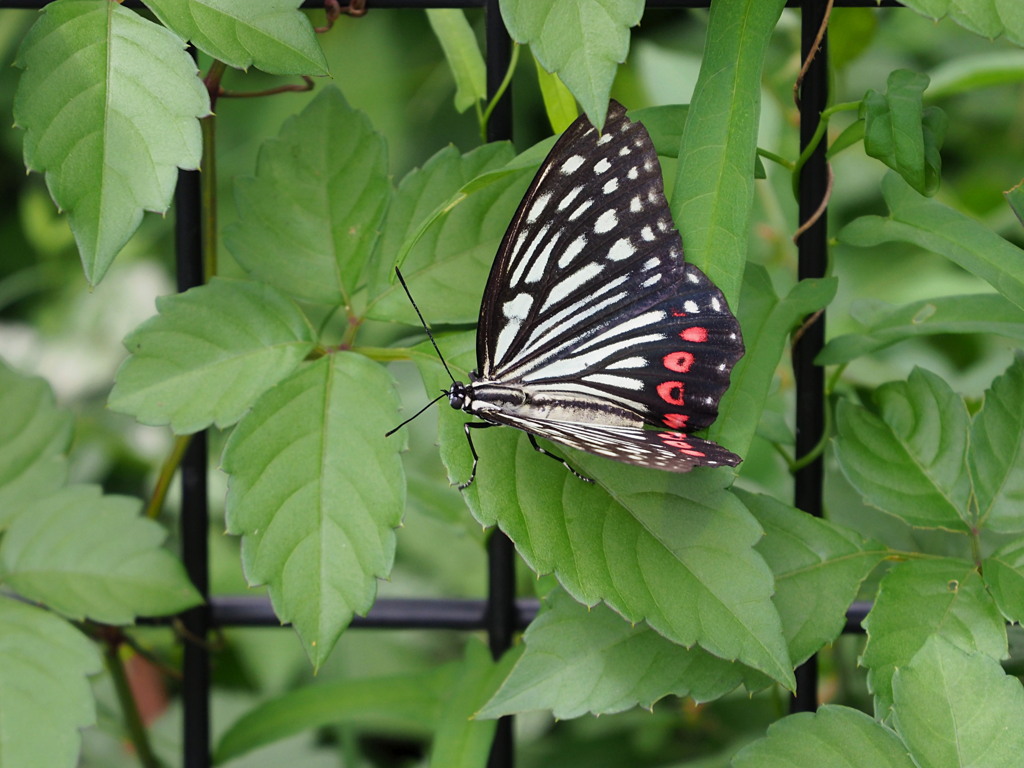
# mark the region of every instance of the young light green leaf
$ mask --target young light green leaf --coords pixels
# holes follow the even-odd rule
[[[875,697],[875,711],[880,716],[886,716],[893,701],[892,679],[894,671],[907,665],[931,637],[939,636],[969,652],[977,651],[995,660],[1004,658],[1008,650],[1005,624],[973,565],[967,561],[948,558],[937,558],[930,560],[913,560],[895,566],[882,580],[877,599],[864,624],[868,637],[861,663],[868,668],[868,685]]]
[[[190,434],[214,424],[221,429],[236,423],[265,391],[292,372],[315,346],[315,332],[296,304],[268,284],[215,277],[209,284],[156,300],[159,314],[146,321],[124,340],[131,354],[119,370],[108,404],[115,411],[131,414],[145,424],[169,424],[177,434]]]
[[[838,365],[877,351],[909,338],[940,334],[973,333],[992,333],[1024,342],[1024,311],[999,294],[972,294],[931,298],[900,306],[894,306],[880,302],[859,302],[856,313],[863,317],[864,329],[860,332],[841,335],[830,340],[815,361],[820,365]]]
[[[139,500],[123,496],[103,495],[97,486],[69,486],[30,505],[12,524],[0,544],[0,569],[4,574],[4,581],[21,595],[77,620],[88,619],[110,624],[130,624],[139,616],[171,615],[202,602],[179,561],[161,546],[167,534],[159,524],[139,515]]]
[[[890,382],[879,387],[875,394],[879,415],[845,400],[838,403],[836,453],[842,471],[868,503],[915,526],[962,531],[968,530],[968,502],[971,491],[966,459],[969,418],[964,402],[939,376],[916,367],[906,382]]]
[[[493,661],[489,651],[481,640],[471,637],[466,646],[464,658],[458,667],[453,685],[444,692],[430,755],[430,768],[470,768],[486,766],[492,745],[496,723],[476,716],[481,707],[494,693],[519,657],[521,648],[509,651],[497,662]]]
[[[305,367],[265,393],[235,429],[224,449],[223,468],[230,476],[226,512],[228,531],[242,536],[243,567],[250,585],[268,584],[277,617],[293,623],[315,668],[320,666],[355,613],[366,614],[376,596],[376,578],[386,578],[392,566],[395,542],[393,529],[399,524],[405,503],[405,482],[398,452],[404,447],[402,437],[386,439],[383,434],[397,423],[395,386],[385,368],[353,352],[337,352]]]
[[[945,135],[947,120],[944,112],[936,107],[923,108],[923,94],[930,81],[926,75],[898,68],[889,74],[886,94],[869,89],[861,104],[860,116],[865,120],[864,146],[867,154],[880,160],[898,173],[909,184],[922,195],[932,196],[937,190],[941,180],[941,157],[939,152]]]
[[[890,217],[864,216],[856,219],[841,230],[838,236],[842,242],[859,247],[871,247],[886,242],[907,242],[944,256],[988,283],[1017,306],[1024,308],[1024,252],[973,219],[940,203],[921,196],[894,173],[888,173],[882,183],[882,191],[890,210]]]
[[[834,768],[914,768],[914,763],[896,734],[864,713],[847,707],[826,704],[813,713],[802,713],[783,718],[769,727],[767,736],[746,747],[737,754],[732,763],[733,768],[820,768],[825,765]]]
[[[1020,680],[1006,675],[998,662],[982,653],[968,652],[941,637],[932,637],[906,666],[896,670],[893,680],[894,711],[894,727],[903,738],[916,762],[922,768],[944,768],[948,766],[970,766],[974,768],[1001,768],[1017,764],[1024,753],[1024,731],[1019,727],[1024,715],[1024,692]]]
[[[644,621],[673,642],[688,647],[695,643],[722,659],[739,661],[788,686],[792,684],[791,668],[777,611],[771,603],[772,581],[769,569],[753,547],[761,535],[760,527],[725,487],[731,480],[728,472],[698,470],[684,476],[632,467],[556,446],[552,449],[595,483],[584,483],[550,458],[536,453],[523,433],[512,429],[477,430],[473,436],[480,459],[476,480],[463,494],[477,519],[484,525],[498,524],[510,537],[527,564],[540,575],[554,572],[563,586],[579,601],[591,606],[602,600],[630,622]],[[471,463],[459,415],[442,413],[440,420],[442,454],[452,478],[468,478]]]
[[[1024,541],[1016,540],[1001,548],[985,559],[982,565],[982,572],[985,583],[1002,615],[1009,621],[1019,624],[1024,623]]]
[[[387,172],[386,144],[363,113],[351,108],[335,87],[326,88],[298,115],[286,121],[278,137],[265,142],[261,148],[255,177],[239,178],[234,189],[240,220],[225,231],[225,241],[237,261],[252,275],[285,291],[296,298],[322,304],[349,306],[376,241],[391,190]]]
[[[743,277],[754,188],[753,170],[755,163],[760,104],[761,74],[768,45],[785,4],[784,0],[742,0],[711,5],[706,50],[686,122],[672,197],[673,216],[682,236],[687,259],[700,268],[720,287],[735,311]]]
[[[218,59],[237,69],[247,69],[251,66],[272,74],[328,75],[327,63],[308,17],[298,9],[302,0],[261,0],[257,4],[246,0],[144,0],[146,4],[165,25],[213,58]]]
[[[507,226],[525,191],[528,178],[525,173],[507,175],[468,196],[424,232],[401,265],[402,272],[425,317],[432,323],[475,323],[479,316],[480,294],[465,290],[467,286],[476,284],[482,287]],[[418,326],[419,322],[404,292],[394,278],[394,259],[406,242],[416,234],[422,222],[435,214],[438,208],[453,198],[465,184],[483,173],[500,168],[513,157],[513,149],[506,143],[487,144],[463,156],[453,147],[448,147],[435,154],[422,168],[412,171],[400,183],[396,197],[388,212],[378,247],[378,267],[370,284],[370,301],[366,314],[373,319],[401,322]]]
[[[46,766],[50,768],[72,768],[79,765],[80,737],[78,731],[95,723],[95,708],[93,696],[87,677],[101,671],[102,663],[95,646],[65,621],[42,609],[0,595],[0,766]]]
[[[962,27],[983,37],[991,39],[1003,34],[1019,45],[1024,45],[1024,17],[1016,0],[991,0],[987,2],[963,2],[959,0],[907,0],[903,4],[930,18],[938,20],[946,16]]]
[[[981,523],[991,530],[1003,533],[1024,531],[1024,427],[1024,415],[1020,406],[1024,399],[1024,356],[1019,352],[1004,374],[996,379],[986,393],[983,407],[975,416],[971,428],[969,458],[971,475]]]
[[[952,57],[941,62],[930,73],[930,83],[925,97],[931,100],[940,99],[966,92],[973,92],[984,88],[1021,82],[1024,78],[1024,51],[999,50],[1001,51]]]
[[[462,10],[457,8],[427,8],[426,13],[431,27],[443,50],[456,85],[455,106],[458,112],[464,112],[476,103],[486,100],[485,64],[478,45],[476,37]]]
[[[143,210],[166,211],[175,187],[178,168],[197,169],[202,148],[198,118],[209,113],[209,99],[180,37],[116,3],[81,0],[50,2],[23,42],[15,64],[24,70],[14,101],[15,123],[25,129],[24,158],[27,168],[45,173],[49,190],[59,208],[67,211],[89,283],[99,283],[112,261],[140,224]]]
[[[267,744],[314,728],[341,723],[398,731],[422,737],[428,735],[436,725],[444,695],[454,684],[459,664],[450,663],[437,666],[430,670],[411,674],[338,680],[305,686],[271,699],[248,711],[230,726],[220,739],[215,750],[215,762],[219,765]]]
[[[880,544],[870,544],[853,531],[819,518],[813,517],[768,496],[736,490],[736,494],[765,530],[765,536],[756,546],[775,575],[775,593],[773,601],[778,609],[793,662],[798,665],[840,635],[845,625],[846,610],[856,597],[861,584],[888,553]]]
[[[524,637],[525,651],[501,687],[477,716],[489,718],[533,710],[550,710],[560,721],[588,713],[599,714],[619,712],[639,705],[648,708],[667,695],[690,696],[699,701],[715,700],[739,685],[752,670],[716,657],[697,646],[684,649],[643,624],[631,624],[602,604],[588,609],[558,589],[549,596],[550,606],[527,627]]]
[[[561,133],[572,124],[578,116],[578,110],[575,98],[570,91],[556,74],[548,72],[535,57],[530,55],[534,62],[541,94],[549,122],[556,133]]]
[[[731,385],[721,400],[718,419],[708,430],[707,437],[744,456],[754,436],[769,392],[773,386],[777,366],[786,348],[790,332],[806,317],[830,303],[835,294],[838,284],[835,278],[809,279],[798,282],[783,299],[777,297],[767,272],[761,265],[748,264],[745,272],[740,317],[746,352],[731,374]]]
[[[41,379],[21,376],[0,361],[0,413],[5,414],[0,420],[0,530],[6,528],[23,510],[27,504],[61,486],[67,477],[67,462],[64,454],[71,439],[72,421],[70,415],[57,410],[51,388]]]
[[[602,128],[606,117],[610,91],[619,64],[625,61],[629,50],[630,29],[639,23],[644,10],[644,0],[589,0],[585,3],[562,2],[558,0],[500,0],[500,8],[505,25],[516,42],[529,45],[538,62],[549,72],[555,73],[576,97],[593,125]]]

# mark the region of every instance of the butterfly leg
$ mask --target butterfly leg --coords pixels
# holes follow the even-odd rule
[[[561,464],[579,479],[592,484],[594,480],[581,474],[562,458],[542,448],[537,442],[533,434],[526,432],[527,435],[534,449],[538,452],[553,459]]]
[[[479,429],[491,427],[497,425],[486,422],[466,422],[464,425],[464,432],[473,458],[473,462],[469,479],[457,486],[458,490],[463,490],[471,485],[474,481],[479,458],[474,446],[471,436],[470,430],[475,428]]]

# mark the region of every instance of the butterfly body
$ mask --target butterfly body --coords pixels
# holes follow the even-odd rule
[[[601,135],[583,116],[573,123],[555,144],[524,197],[501,243],[485,289],[477,332],[477,366],[468,383],[455,382],[447,392],[450,405],[483,420],[466,424],[465,430],[475,462],[464,489],[475,477],[477,458],[470,429],[504,424],[526,431],[536,449],[547,454],[536,442],[535,436],[626,463],[682,473],[698,466],[737,465],[741,459],[721,446],[689,434],[713,423],[732,368],[744,352],[740,328],[720,290],[697,268],[687,262],[665,198],[657,154],[645,127],[628,119],[624,108],[613,100]]]

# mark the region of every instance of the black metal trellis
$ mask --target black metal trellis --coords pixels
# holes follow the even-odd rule
[[[206,640],[211,629],[246,626],[281,626],[266,597],[214,597],[208,594],[208,459],[205,433],[194,437],[182,463],[181,556],[191,579],[208,603],[181,616],[185,637],[183,681],[184,732],[183,761],[184,768],[207,768],[210,764],[210,656]],[[379,599],[365,618],[356,617],[351,626],[390,629],[424,628],[485,631],[495,657],[510,647],[514,633],[526,627],[538,611],[536,600],[516,600],[514,570],[515,554],[510,540],[497,530],[488,541],[489,583],[487,600]],[[824,316],[810,321],[792,353],[797,392],[797,456],[805,455],[816,446],[824,431],[824,372],[812,363],[824,340]],[[179,291],[203,283],[201,199],[197,172],[180,172],[175,201],[176,253]],[[508,67],[511,45],[498,9],[498,0],[368,0],[368,9],[465,7],[484,9],[488,93],[495,93]],[[801,149],[808,144],[827,101],[829,73],[824,39],[803,80],[801,90]],[[800,172],[800,219],[805,222],[818,210],[828,188],[828,170],[822,145]],[[823,214],[798,240],[800,278],[823,276],[827,257],[826,220]],[[795,506],[811,514],[821,515],[822,465],[820,457],[796,473],[794,484]],[[788,0],[787,5],[802,9],[801,59],[807,60],[830,2],[826,0]],[[797,670],[798,689],[792,703],[792,711],[813,711],[817,706],[817,665],[813,658]],[[512,718],[503,718],[495,735],[489,768],[512,768],[514,764]],[[488,127],[488,140],[512,138],[512,103],[507,92],[492,114]],[[647,0],[647,8],[707,8],[712,0]],[[856,603],[848,610],[845,632],[858,632],[870,604]],[[0,0],[0,8],[42,8],[48,0]],[[834,6],[878,8],[878,0],[835,0]],[[304,8],[323,8],[323,0],[304,0]],[[895,0],[881,0],[881,6],[899,6]],[[124,4],[140,8],[141,3],[130,0]]]

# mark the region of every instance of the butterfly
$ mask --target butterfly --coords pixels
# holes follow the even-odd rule
[[[479,460],[470,431],[502,424],[526,431],[535,450],[557,459],[582,480],[590,480],[536,442],[537,437],[621,462],[684,473],[698,466],[736,466],[742,459],[716,443],[689,434],[709,426],[717,416],[719,400],[728,387],[731,370],[744,353],[741,329],[720,290],[696,267],[684,261],[682,242],[665,199],[660,164],[651,138],[641,123],[628,120],[624,106],[611,100],[603,132],[599,133],[584,115],[576,120],[555,143],[523,198],[501,242],[483,295],[476,338],[477,366],[465,384],[452,377],[452,387],[442,392],[452,407],[480,418],[463,426],[473,459],[470,478],[458,486],[462,490],[474,481]]]

